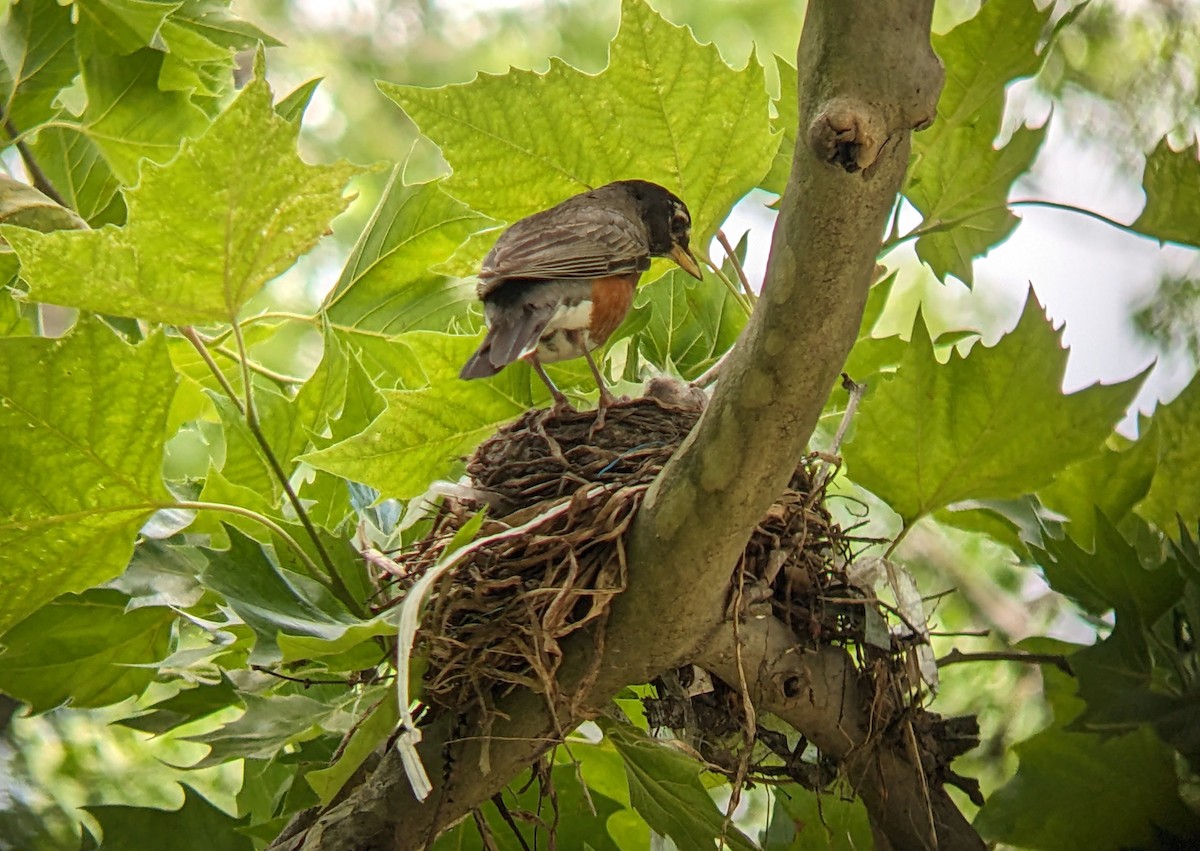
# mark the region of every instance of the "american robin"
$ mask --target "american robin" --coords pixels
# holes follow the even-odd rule
[[[459,374],[463,380],[491,376],[518,359],[526,359],[551,391],[557,407],[570,407],[566,398],[550,379],[541,364],[585,356],[600,390],[602,408],[614,401],[590,353],[604,344],[629,312],[639,279],[655,256],[669,257],[695,278],[702,279],[700,268],[689,248],[692,218],[684,202],[663,187],[643,180],[622,180],[569,198],[556,206],[515,222],[501,235],[483,262],[476,292],[483,302],[487,336]]]

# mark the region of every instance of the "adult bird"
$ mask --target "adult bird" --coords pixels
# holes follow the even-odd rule
[[[660,185],[642,180],[621,180],[572,197],[551,208],[517,221],[503,232],[483,262],[476,292],[483,302],[487,335],[460,373],[463,380],[491,376],[518,359],[526,359],[549,389],[557,408],[569,407],[569,402],[545,372],[542,364],[585,356],[599,388],[602,409],[615,401],[590,353],[604,344],[629,312],[639,279],[655,256],[669,257],[696,279],[702,279],[700,268],[689,247],[692,217],[683,201]]]

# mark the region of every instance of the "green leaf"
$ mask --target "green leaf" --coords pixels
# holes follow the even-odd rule
[[[1132,511],[1134,506],[1147,495],[1156,470],[1159,452],[1159,429],[1152,429],[1131,446],[1120,449],[1107,446],[1099,454],[1087,457],[1063,469],[1050,485],[1038,491],[1038,497],[1045,506],[1069,518],[1066,529],[1073,539],[1085,546],[1091,545],[1095,532],[1094,522],[1097,509],[1116,524]]]
[[[1200,518],[1200,493],[1194,485],[1200,476],[1200,374],[1189,383],[1176,399],[1156,411],[1151,422],[1151,430],[1158,433],[1160,450],[1157,467],[1148,493],[1135,509],[1138,514],[1153,523],[1162,531],[1174,537],[1178,529],[1177,518],[1182,518],[1185,524],[1193,527]]]
[[[671,748],[655,742],[634,729],[605,722],[600,725],[625,762],[631,804],[656,832],[671,837],[679,848],[711,848],[715,839],[723,834],[727,847],[750,851],[756,847],[731,823],[726,830],[724,813],[719,810],[700,781],[701,764]]]
[[[789,180],[796,141],[799,117],[798,94],[798,73],[796,68],[785,59],[775,56],[780,82],[780,97],[774,101],[776,116],[770,120],[771,128],[780,137],[779,145],[769,171],[759,184],[763,189],[781,196]]]
[[[1052,587],[1075,600],[1085,609],[1097,616],[1115,609],[1118,623],[1141,630],[1149,627],[1178,599],[1182,589],[1182,578],[1172,569],[1145,570],[1139,561],[1137,552],[1103,514],[1097,511],[1095,518],[1096,538],[1092,551],[1082,549],[1069,538],[1046,540],[1044,548],[1031,548]]]
[[[977,344],[966,358],[951,350],[949,363],[938,364],[924,323],[917,321],[912,341],[896,374],[880,382],[864,401],[854,424],[854,435],[844,452],[850,477],[888,502],[908,522],[960,500],[1015,497],[1046,484],[1063,466],[1096,452],[1132,400],[1143,377],[1113,385],[1094,386],[1068,396],[1060,392],[1067,354],[1035,299],[1029,299],[1017,327],[992,348]]]
[[[733,345],[747,320],[745,311],[726,287],[713,277],[699,282],[677,269],[641,289],[636,300],[635,314],[648,314],[646,325],[637,337],[640,354],[661,369],[672,367],[685,379],[694,379],[715,363],[718,358]]]
[[[203,684],[193,688],[187,688],[167,699],[151,705],[149,713],[123,719],[119,722],[124,726],[157,735],[241,703],[241,697],[229,679],[223,674],[221,680],[214,684]]]
[[[571,743],[571,754],[578,759],[578,767],[562,757],[553,767],[551,777],[557,800],[556,840],[558,848],[603,851],[649,847],[649,830],[635,812],[629,809],[625,771],[620,758],[610,746],[584,744],[576,740]],[[525,842],[524,847],[491,802],[481,807],[499,851],[521,851],[525,848],[545,847],[545,830],[536,833],[518,819],[518,825]],[[541,787],[526,774],[516,777],[502,794],[510,811],[536,812],[546,804],[540,801]],[[434,851],[484,850],[476,826],[468,819],[462,825],[441,835],[433,847]],[[587,798],[579,781],[581,774],[587,786]],[[600,778],[601,771],[608,776]]]
[[[0,55],[8,75],[0,75],[4,87],[0,91],[4,106],[2,113],[18,131],[27,131],[51,118],[57,111],[54,104],[60,90],[68,86],[79,71],[74,45],[74,31],[69,10],[54,2],[29,0],[10,7],[0,33]]]
[[[0,224],[8,224],[42,232],[49,232],[57,230],[87,228],[86,223],[73,211],[60,205],[33,187],[4,175],[0,174]]]
[[[261,41],[265,47],[282,46],[279,41],[252,24],[233,13],[230,0],[184,0],[179,9],[171,15],[166,26],[187,27],[210,42],[232,51],[246,49]]]
[[[143,158],[162,164],[175,155],[183,138],[199,136],[208,125],[208,118],[185,94],[161,91],[158,85],[164,54],[156,50],[144,49],[129,57],[94,56],[83,62],[82,71],[89,102],[82,116],[82,130],[103,154],[108,165],[123,185],[129,185],[138,182],[140,164]]]
[[[845,799],[838,794],[819,794],[794,784],[775,787],[773,815],[767,834],[767,847],[781,847],[791,851],[854,851],[873,847],[871,828],[865,807],[860,800],[853,798]]]
[[[118,575],[129,561],[137,531],[154,510],[173,503],[160,478],[166,418],[176,383],[161,334],[132,348],[98,322],[85,321],[64,339],[22,338],[0,339],[0,455],[4,460],[4,475],[0,476],[0,574],[0,631],[63,592],[80,591]]]
[[[344,162],[331,166],[307,166],[295,154],[297,127],[273,113],[270,89],[259,74],[199,140],[188,143],[167,166],[144,165],[139,186],[127,193],[128,225],[121,229],[107,227],[93,232],[40,236],[4,227],[3,232],[22,260],[22,272],[35,299],[107,313],[175,324],[230,321],[264,283],[282,272],[317,242],[331,219],[347,206],[342,187],[359,169]]]
[[[157,676],[155,664],[168,655],[174,611],[154,606],[125,612],[128,597],[114,590],[94,589],[81,595],[68,594],[45,606],[12,627],[0,639],[6,650],[0,656],[0,691],[29,703],[34,712],[44,712],[68,701],[77,708],[106,706],[141,694]]]
[[[431,480],[451,473],[457,457],[469,452],[500,425],[531,407],[532,401],[527,367],[507,368],[494,378],[463,382],[456,375],[478,343],[478,339],[417,331],[396,337],[392,345],[408,347],[422,365],[422,373],[405,376],[408,389],[384,393],[388,407],[365,431],[333,446],[307,454],[302,459],[316,468],[372,486],[388,497],[409,498],[423,493]]]
[[[123,55],[132,53],[153,43],[165,18],[181,6],[182,2],[163,2],[159,0],[73,0],[73,11],[78,21],[77,28],[79,47],[81,54],[104,53]]]
[[[1172,150],[1164,137],[1147,159],[1142,182],[1147,198],[1146,206],[1131,227],[1160,240],[1200,246],[1200,146],[1177,152]]]
[[[110,206],[118,208],[123,216],[124,203],[117,195],[120,183],[97,144],[83,131],[69,127],[56,127],[41,129],[30,147],[47,178],[68,205],[91,224],[99,224],[103,214],[109,218]]]
[[[893,369],[901,360],[908,347],[908,342],[899,336],[877,337],[872,335],[887,305],[897,278],[897,273],[893,272],[871,286],[856,341],[843,368],[844,372],[857,382],[871,384],[875,375],[885,369]],[[838,410],[844,410],[844,405],[840,405]]]
[[[1019,221],[1006,206],[1009,191],[1015,179],[1029,169],[1045,137],[1046,129],[1019,128],[1004,148],[996,150],[991,147],[991,134],[972,127],[957,129],[941,135],[936,148],[922,151],[926,158],[911,176],[905,194],[924,216],[920,229],[945,228],[919,236],[916,245],[917,254],[942,281],[950,274],[969,285],[973,283],[972,260],[1007,238]]]
[[[1016,746],[1021,762],[1016,776],[990,796],[974,823],[985,839],[1046,851],[1109,851],[1149,845],[1157,830],[1186,830],[1195,823],[1180,800],[1172,752],[1145,728],[1107,740],[1093,734],[1067,733],[1054,727]]]
[[[317,77],[302,84],[281,100],[274,106],[278,115],[285,120],[294,123],[300,122],[312,97],[323,78]]]
[[[568,196],[616,179],[636,177],[656,181],[676,192],[690,207],[700,247],[734,205],[766,172],[778,146],[779,137],[769,132],[769,105],[762,68],[753,62],[741,71],[731,70],[713,45],[700,47],[688,31],[665,21],[642,0],[622,0],[621,28],[611,47],[609,67],[599,75],[589,75],[552,58],[547,74],[512,70],[504,76],[480,76],[469,84],[431,89],[380,83],[381,90],[398,103],[430,139],[439,144],[454,170],[446,189],[475,209],[511,222]]]
[[[494,221],[471,210],[445,193],[439,181],[409,185],[403,182],[403,164],[394,169],[378,206],[359,239],[325,307],[329,320],[349,335],[388,336],[411,330],[447,331],[452,321],[463,316],[475,297],[472,283],[431,273],[429,268],[449,258],[458,246],[472,233],[495,225]]]
[[[85,808],[98,822],[103,833],[102,851],[141,851],[162,846],[167,837],[172,851],[253,851],[254,846],[250,839],[240,832],[247,820],[237,820],[214,806],[190,787],[183,785],[185,798],[182,808],[172,811],[121,805],[94,805]],[[85,831],[85,849],[97,848],[89,834]]]
[[[399,720],[399,714],[396,703],[396,690],[386,686],[382,698],[355,729],[337,761],[328,768],[308,773],[304,778],[318,795],[323,805],[328,805],[376,747],[394,731]]]
[[[209,564],[201,577],[205,585],[222,596],[237,615],[254,630],[257,640],[249,661],[262,665],[279,661],[283,655],[278,642],[279,635],[309,636],[330,641],[340,639],[354,627],[367,630],[363,635],[374,634],[370,622],[362,622],[345,611],[344,607],[321,586],[312,580],[275,566],[258,543],[234,529],[228,529],[230,549],[209,553]]]
[[[971,260],[1008,236],[1017,221],[1004,205],[1013,180],[1027,170],[1044,137],[1044,130],[1019,130],[1006,147],[998,151],[992,145],[1001,128],[1006,88],[1013,80],[1036,73],[1042,61],[1036,50],[1051,9],[1039,10],[1032,0],[989,0],[975,17],[931,41],[947,72],[933,127],[914,136],[913,150],[904,193],[923,214],[922,228],[945,228],[918,240],[918,253],[943,280],[948,273],[971,284]]]
[[[169,545],[161,541],[142,539],[138,544],[129,565],[124,572],[106,586],[121,592],[129,597],[127,608],[131,610],[149,606],[158,606],[188,609],[199,603],[204,591],[197,578],[205,562],[204,558],[194,547]]]
[[[193,767],[200,768],[218,765],[235,759],[272,758],[284,747],[317,738],[325,733],[322,724],[339,708],[305,696],[275,694],[268,697],[246,694],[244,698],[246,710],[240,717],[214,731],[187,737],[187,740],[210,745],[210,753]]]
[[[1004,92],[1012,81],[1035,74],[1043,61],[1035,51],[1052,10],[1040,10],[1033,0],[988,0],[974,17],[945,34],[932,37],[932,45],[945,66],[946,77],[937,108],[937,119],[932,127],[916,138],[926,141],[959,127],[988,125],[994,133],[999,131],[1004,108]]]
[[[341,412],[330,425],[330,437],[314,436],[315,449],[323,449],[361,433],[386,407],[385,400],[368,376],[358,356],[352,353],[347,358],[348,363],[344,389],[344,400]],[[300,495],[302,499],[316,501],[309,509],[310,518],[325,529],[336,530],[353,512],[347,480],[323,470],[311,470],[312,476],[301,485]]]

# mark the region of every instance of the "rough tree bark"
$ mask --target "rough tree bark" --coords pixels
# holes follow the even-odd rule
[[[593,634],[567,642],[559,679],[565,700],[556,709],[560,730],[541,696],[518,691],[502,701],[489,740],[470,739],[450,745],[452,765],[443,764],[449,720],[428,727],[420,749],[436,788],[427,804],[415,802],[395,752],[387,752],[362,782],[324,812],[299,816],[273,847],[314,851],[359,851],[416,848],[495,794],[579,721],[602,712],[618,689],[692,661],[737,685],[733,629],[726,610],[731,574],[754,526],[785,485],[803,452],[858,330],[884,227],[906,169],[912,131],[932,122],[943,74],[929,41],[933,0],[810,0],[798,54],[800,119],[792,175],[782,202],[760,304],[725,366],[713,397],[701,421],[652,487],[630,533],[628,591],[615,600],[599,651]],[[741,657],[751,696],[761,709],[776,713],[846,767],[848,777],[866,805],[881,846],[897,849],[983,849],[981,841],[944,791],[926,795],[919,768],[902,745],[868,741],[862,685],[848,655],[836,649],[799,654],[796,639],[781,622],[768,617],[740,623]]]

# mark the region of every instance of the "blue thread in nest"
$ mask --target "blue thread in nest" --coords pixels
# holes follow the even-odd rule
[[[599,477],[610,471],[614,467],[623,459],[635,452],[645,449],[664,445],[664,441],[652,441],[630,448],[614,459],[596,474]]]

